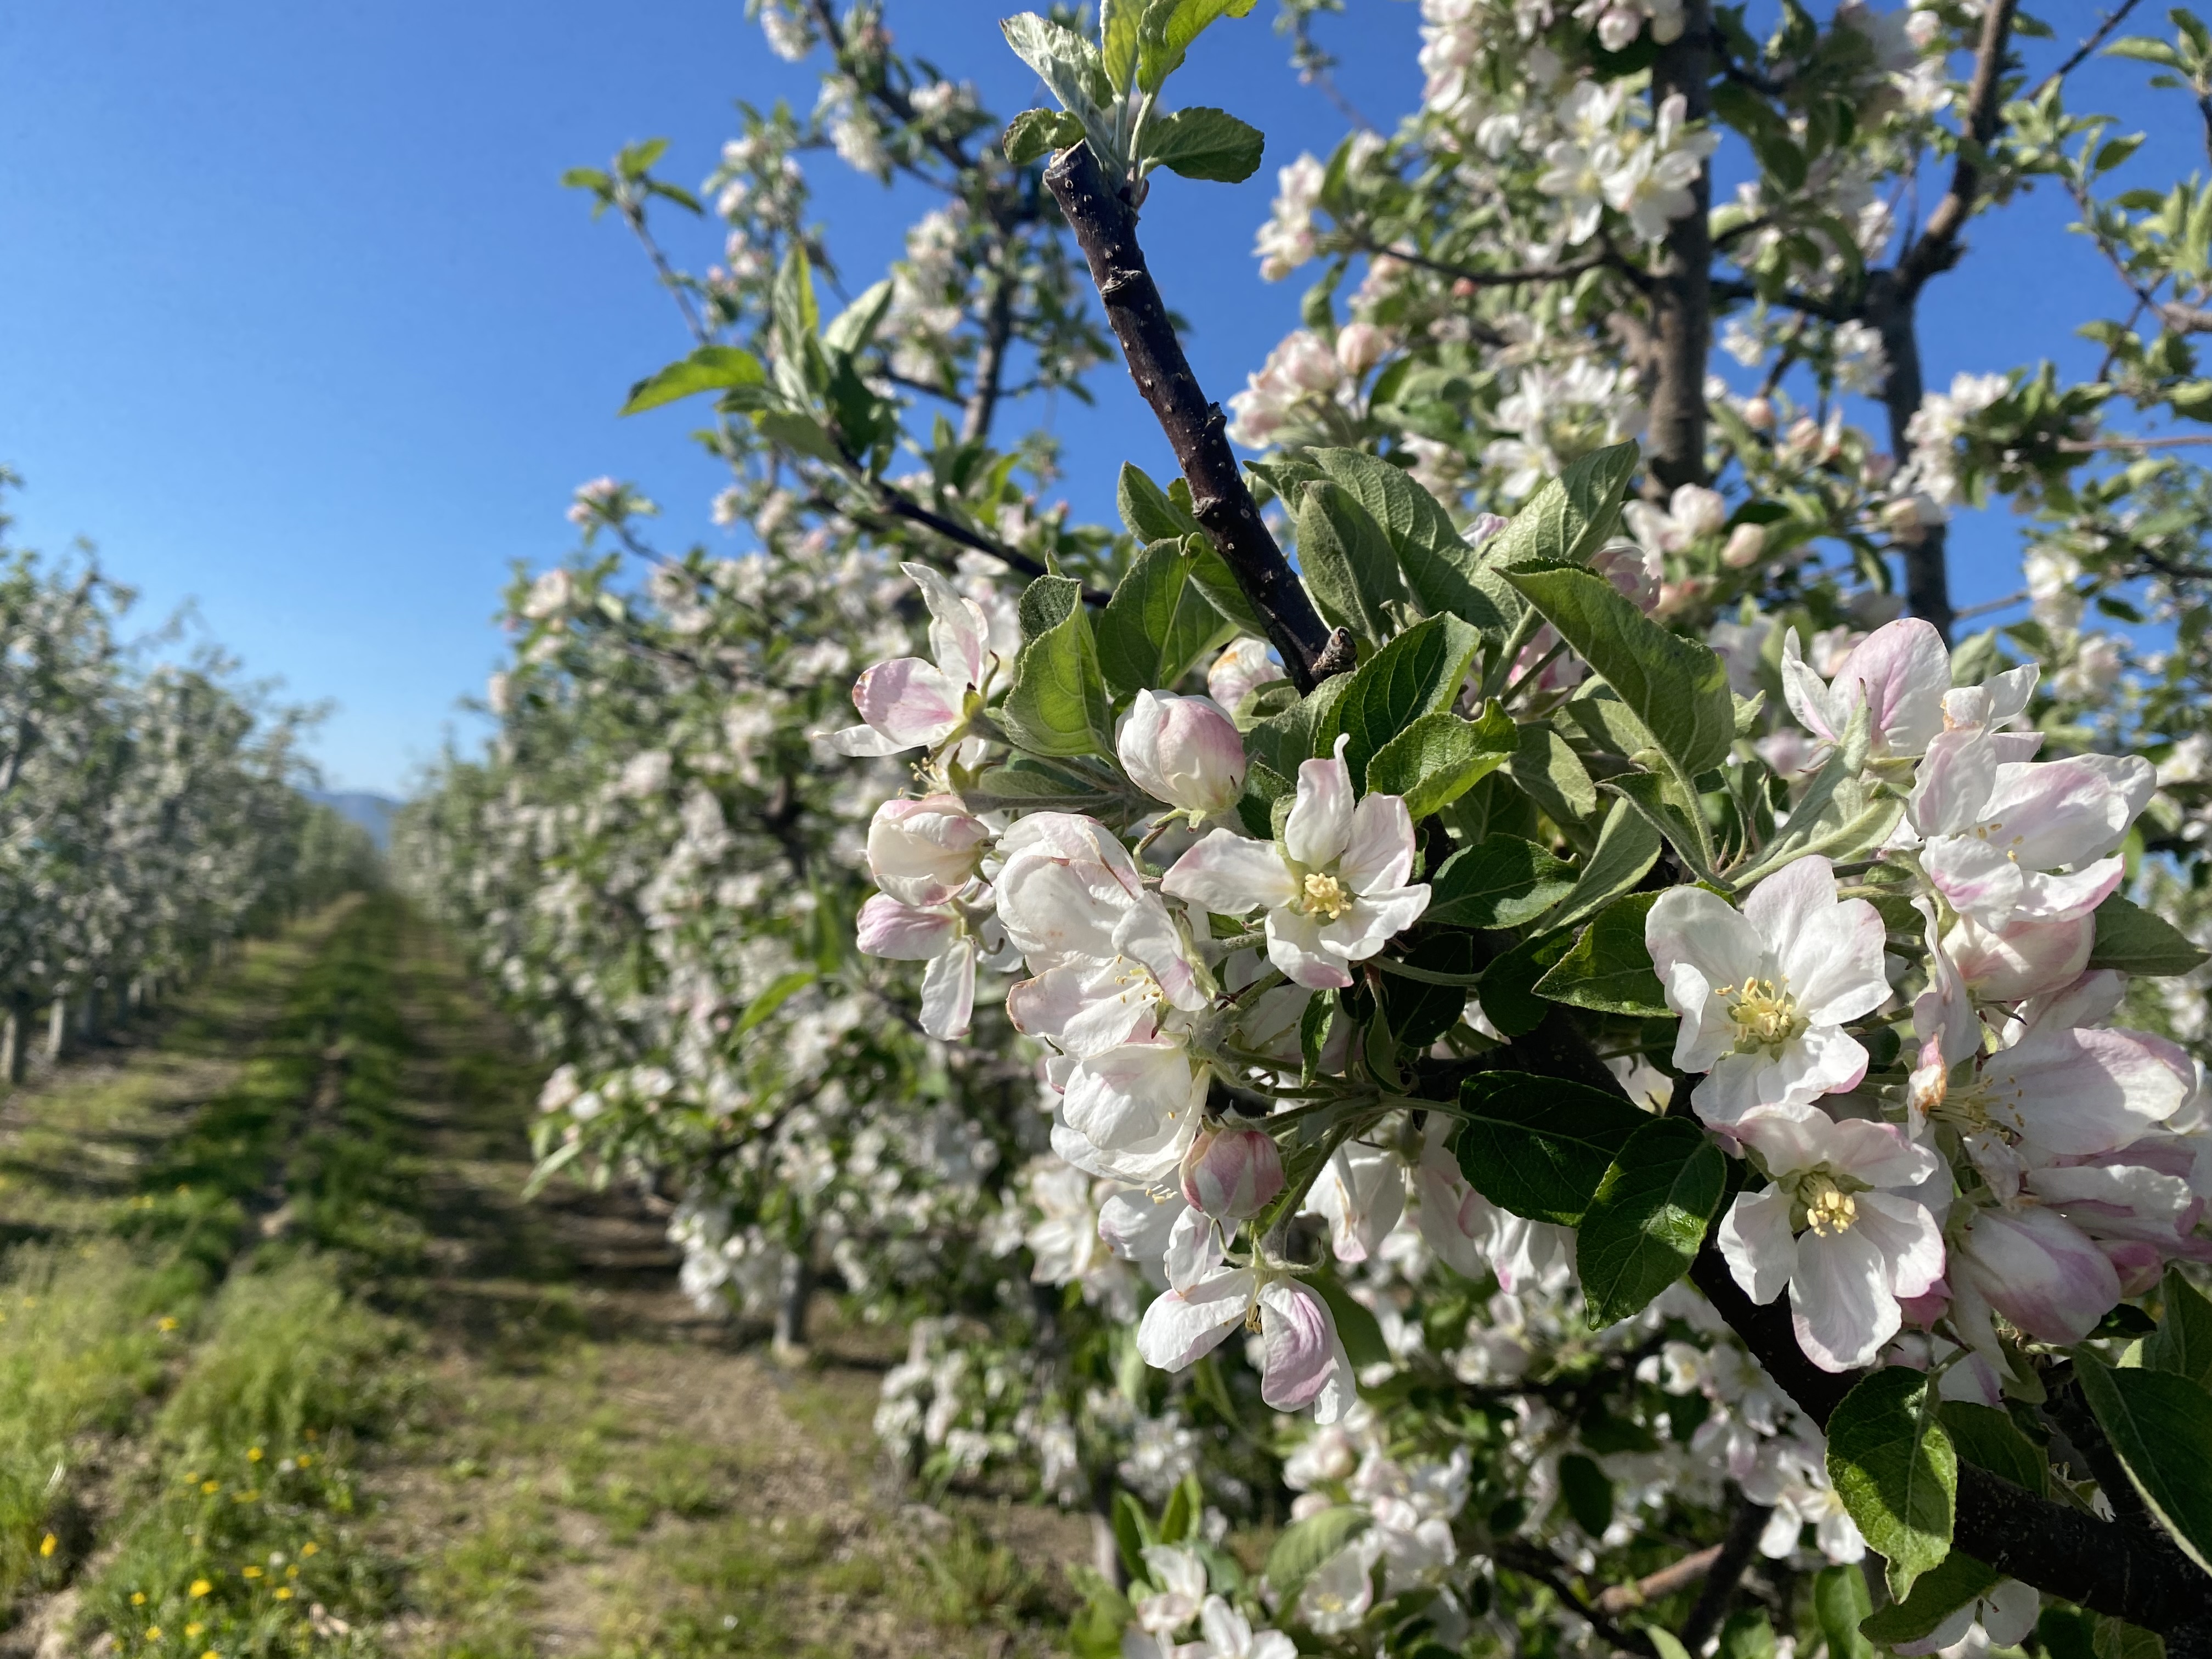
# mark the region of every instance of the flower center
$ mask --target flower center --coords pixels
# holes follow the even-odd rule
[[[1352,907],[1354,898],[1334,876],[1317,872],[1306,875],[1303,884],[1304,907],[1308,912],[1323,915],[1327,921],[1334,921]]]
[[[1808,1224],[1815,1234],[1823,1237],[1848,1231],[1857,1218],[1855,1199],[1827,1176],[1815,1175],[1801,1187],[1800,1195],[1806,1206]]]
[[[1735,993],[1729,1011],[1730,1019],[1739,1027],[1739,1047],[1771,1048],[1787,1042],[1800,1033],[1802,1026],[1793,998],[1782,981],[1752,979],[1740,988],[1723,988],[1723,996]]]

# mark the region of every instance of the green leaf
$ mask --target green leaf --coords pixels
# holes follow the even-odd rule
[[[1739,889],[1750,886],[1802,856],[1816,854],[1843,862],[1865,853],[1886,840],[1903,811],[1903,801],[1893,794],[1876,794],[1861,775],[1870,734],[1871,706],[1862,702],[1854,711],[1842,740],[1790,811],[1788,823],[1751,866],[1735,873],[1733,879]]]
[[[1601,546],[1617,522],[1622,493],[1638,459],[1637,446],[1632,441],[1598,450],[1566,467],[1559,478],[1547,482],[1485,548],[1486,559],[1498,566],[1516,565],[1536,560],[1580,564]]]
[[[1694,778],[1727,757],[1734,738],[1735,712],[1724,665],[1711,648],[1674,634],[1650,619],[1598,574],[1579,567],[1547,566],[1507,568],[1504,578],[1522,593],[1615,691],[1686,778]]]
[[[1251,11],[1255,0],[1148,0],[1139,24],[1137,47],[1137,86],[1146,93],[1156,93],[1169,75],[1182,65],[1190,43],[1221,16],[1243,17]]]
[[[1073,31],[1032,12],[1001,21],[1001,30],[1010,46],[1036,74],[1063,108],[1079,120],[1092,147],[1109,173],[1121,161],[1114,146],[1115,131],[1104,112],[1116,99],[1097,48]]]
[[[1865,1637],[1887,1646],[1917,1641],[1933,1633],[1952,1613],[1995,1588],[2002,1577],[1989,1565],[1954,1549],[1937,1566],[1923,1573],[1915,1583],[1909,1596],[1863,1619],[1859,1628]]]
[[[1618,899],[1593,921],[1573,945],[1534,986],[1534,995],[1599,1012],[1661,1018],[1671,1013],[1644,939],[1645,919],[1660,894],[1636,892]]]
[[[1956,1453],[1936,1413],[1934,1390],[1925,1373],[1891,1365],[1864,1376],[1837,1407],[1827,1425],[1826,1465],[1832,1486],[1871,1548],[1887,1559],[1890,1595],[1902,1601],[1917,1577],[1940,1565],[1950,1549],[1955,1513]]]
[[[2186,1377],[2168,1370],[2108,1369],[2085,1347],[2075,1352],[2075,1371],[2084,1395],[2142,1496],[2160,1521],[2201,1568],[2212,1558],[2212,1394]]]
[[[1375,1313],[1354,1298],[1334,1273],[1323,1271],[1306,1281],[1328,1306],[1347,1357],[1356,1370],[1390,1360],[1392,1356]]]
[[[1381,984],[1384,1015],[1400,1046],[1409,1051],[1425,1049],[1460,1021],[1473,990],[1471,981],[1478,964],[1479,945],[1474,937],[1463,932],[1431,934],[1399,958],[1386,959]],[[1446,982],[1422,980],[1391,970],[1394,962],[1443,976]]]
[[[2138,975],[2177,975],[2189,973],[2204,963],[2208,956],[2167,921],[2115,893],[2103,902],[2095,913],[2095,939],[2088,964],[2091,969],[2112,969]]]
[[[1164,1506],[1158,1529],[1160,1542],[1166,1544],[1180,1543],[1194,1528],[1202,1516],[1205,1496],[1194,1471],[1178,1482]]]
[[[763,385],[768,376],[756,356],[738,347],[702,346],[686,357],[634,384],[620,414],[629,415],[658,407],[700,392]]]
[[[1657,750],[1644,750],[1637,757],[1662,769],[1622,772],[1606,780],[1604,788],[1627,803],[1673,848],[1685,866],[1700,881],[1724,890],[1729,886],[1715,868],[1710,829],[1704,817],[1702,805],[1683,788]]]
[[[1184,178],[1238,184],[1258,170],[1263,155],[1264,137],[1258,130],[1218,108],[1194,106],[1150,120],[1142,131],[1143,162],[1165,167]]]
[[[732,1031],[733,1036],[743,1036],[763,1023],[794,994],[814,982],[819,975],[812,969],[793,969],[778,976],[748,1002]]]
[[[1115,1492],[1112,1508],[1112,1525],[1125,1571],[1132,1581],[1143,1579],[1146,1567],[1142,1554],[1144,1548],[1158,1541],[1148,1515],[1135,1495],[1123,1489]]]
[[[1448,710],[1458,696],[1480,640],[1474,629],[1454,617],[1437,617],[1425,621],[1399,635],[1347,678],[1327,732],[1316,726],[1315,755],[1333,753],[1334,737],[1344,733],[1351,738],[1346,757],[1355,787],[1364,788],[1368,763],[1382,748],[1422,715]]]
[[[1577,823],[1595,813],[1599,799],[1596,787],[1571,746],[1546,722],[1522,723],[1516,754],[1506,764],[1507,774],[1556,822],[1565,826]]]
[[[1643,1633],[1651,1644],[1659,1659],[1693,1659],[1678,1637],[1656,1626],[1645,1626]]]
[[[1365,1505],[1337,1505],[1292,1523],[1277,1538],[1267,1556],[1265,1576],[1280,1606],[1291,1605],[1308,1578],[1369,1525],[1370,1516]]]
[[[1563,1503],[1577,1526],[1594,1539],[1601,1537],[1611,1523],[1614,1505],[1614,1486],[1594,1459],[1578,1452],[1560,1457],[1558,1467]]]
[[[1942,1403],[1938,1414],[1960,1459],[1999,1475],[2039,1496],[2047,1494],[2049,1471],[2045,1455],[2016,1425],[2008,1412],[1969,1401],[1951,1401]]]
[[[1503,631],[1520,609],[1519,599],[1486,568],[1483,556],[1465,544],[1442,504],[1401,468],[1360,451],[1329,447],[1309,451],[1308,457],[1334,483],[1349,494],[1384,531],[1414,599],[1431,615],[1453,615],[1484,631]]]
[[[1097,618],[1096,635],[1100,665],[1109,690],[1117,699],[1133,696],[1140,689],[1173,687],[1200,657],[1224,641],[1232,627],[1188,581],[1194,562],[1178,541],[1159,541],[1142,549]]]
[[[1102,63],[1109,82],[1117,94],[1128,91],[1137,60],[1139,30],[1146,0],[1101,0],[1100,28]]]
[[[2161,1289],[2162,1310],[2158,1330],[2144,1341],[2141,1358],[2144,1368],[2184,1376],[2201,1387],[2212,1388],[2212,1304],[2184,1278],[2177,1267],[2168,1267]]]
[[[1831,1566],[1820,1571],[1815,1577],[1813,1597],[1816,1622],[1826,1641],[1828,1659],[1875,1659],[1873,1646],[1860,1632],[1859,1625],[1871,1611],[1871,1598],[1863,1573],[1857,1565]]]
[[[1536,1029],[1552,1012],[1550,1002],[1534,995],[1534,985],[1572,946],[1575,936],[1570,932],[1560,931],[1531,937],[1490,964],[1484,972],[1478,992],[1483,1012],[1492,1026],[1507,1037],[1516,1038]]]
[[[1123,463],[1117,481],[1117,509],[1130,534],[1147,542],[1202,534],[1202,526],[1152,479],[1133,464]]]
[[[848,356],[864,349],[871,343],[894,297],[895,283],[888,278],[871,285],[859,295],[823,331],[823,343],[827,350]]]
[[[1431,878],[1431,902],[1424,922],[1483,929],[1517,927],[1538,915],[1573,889],[1576,870],[1531,842],[1508,836],[1496,835],[1453,854]]]
[[[1597,843],[1583,869],[1571,895],[1555,912],[1543,918],[1547,929],[1575,926],[1637,885],[1657,859],[1663,840],[1644,817],[1623,800],[1615,799],[1600,831]]]
[[[1080,119],[1065,111],[1035,109],[1018,113],[1006,126],[1001,142],[1006,159],[1015,165],[1026,165],[1082,140],[1085,131]]]
[[[1299,568],[1321,611],[1332,626],[1346,627],[1371,644],[1378,645],[1391,635],[1395,623],[1386,605],[1406,599],[1391,543],[1374,518],[1346,490],[1326,480],[1306,486],[1296,518]]]
[[[778,350],[785,356],[796,359],[802,356],[805,344],[815,340],[819,326],[818,312],[808,257],[802,244],[793,240],[780,267],[771,291],[772,310]]]
[[[846,456],[817,418],[795,411],[779,410],[763,410],[751,416],[755,428],[772,442],[798,453],[836,465],[843,465]]]
[[[1493,702],[1481,720],[1471,722],[1449,712],[1422,715],[1376,752],[1368,764],[1366,784],[1369,792],[1402,795],[1409,814],[1417,823],[1447,805],[1509,759],[1516,750],[1519,728]],[[1432,906],[1428,919],[1436,920]]]
[[[1721,1632],[1716,1659],[1772,1659],[1778,1649],[1775,1636],[1765,1611],[1755,1608],[1741,1608],[1729,1615]]]
[[[1728,1185],[1727,1159],[1698,1125],[1686,1118],[1647,1120],[1630,1136],[1599,1186],[1578,1228],[1577,1255],[1590,1326],[1601,1329],[1636,1314],[1687,1271]]]
[[[2180,61],[2173,46],[2167,42],[2150,37],[2130,36],[2113,41],[2105,50],[2105,55],[2148,62],[2169,67],[2180,68]]]
[[[1002,721],[1023,746],[1043,756],[1113,755],[1113,723],[1111,708],[1088,617],[1081,603],[1081,585],[1072,579],[1048,575],[1036,578],[1025,591],[1018,607],[1024,641],[1017,657],[1013,679],[1000,712]]]
[[[1462,1085],[1456,1153],[1463,1175],[1479,1193],[1516,1215],[1569,1225],[1578,1224],[1629,1138],[1652,1117],[1615,1096],[1586,1085],[1518,1073],[1477,1073]]]

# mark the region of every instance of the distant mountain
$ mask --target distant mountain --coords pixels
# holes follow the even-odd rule
[[[368,830],[380,851],[388,851],[392,821],[401,803],[370,792],[329,792],[310,789],[302,792],[313,801],[329,806],[343,817]]]

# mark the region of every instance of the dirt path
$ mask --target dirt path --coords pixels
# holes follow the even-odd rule
[[[27,1500],[10,1517],[8,1434],[0,1427],[0,1553],[13,1532],[15,1622],[0,1651],[50,1658],[91,1651],[203,1659],[307,1652],[499,1659],[521,1655],[632,1656],[971,1655],[995,1659],[1055,1651],[1067,1604],[1058,1563],[1084,1555],[1080,1524],[1033,1509],[949,1523],[884,1487],[869,1427],[880,1371],[898,1352],[896,1334],[821,1327],[813,1364],[793,1371],[770,1363],[758,1332],[704,1318],[678,1292],[660,1223],[631,1194],[559,1185],[526,1203],[528,1108],[538,1076],[430,931],[387,907],[265,945],[143,1046],[64,1071],[0,1113],[0,1224],[15,1242],[0,1299],[140,1214],[215,1201],[167,1166],[193,1134],[261,1174],[235,1180],[221,1217],[194,1234],[212,1265],[182,1291],[168,1231],[135,1248],[100,1340],[117,1350],[113,1387],[51,1407],[46,1439],[19,1448],[25,1481],[54,1443],[68,1447],[77,1534],[55,1543],[54,1505]]]

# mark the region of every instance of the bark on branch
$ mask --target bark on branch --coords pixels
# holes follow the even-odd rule
[[[1303,694],[1324,678],[1324,657],[1330,650],[1332,636],[1263,521],[1225,435],[1226,419],[1219,405],[1208,401],[1191,370],[1138,243],[1135,215],[1109,185],[1087,144],[1079,144],[1056,156],[1044,177],[1080,245],[1133,377],[1165,433],[1192,493],[1194,513],[1264,623],[1292,681]]]
[[[1693,206],[1668,226],[1662,268],[1654,294],[1656,376],[1650,408],[1648,464],[1652,478],[1669,490],[1685,483],[1705,483],[1705,380],[1711,343],[1711,162],[1701,161],[1692,191]],[[1662,47],[1653,67],[1650,94],[1655,107],[1675,94],[1683,98],[1687,122],[1710,119],[1712,25],[1710,0],[1687,0],[1680,38]]]

